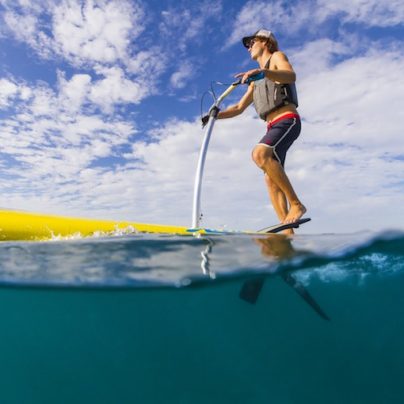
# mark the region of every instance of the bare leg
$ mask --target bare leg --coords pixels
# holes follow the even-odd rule
[[[299,219],[306,211],[306,209],[297,196],[283,168],[279,162],[272,157],[273,152],[271,148],[263,145],[257,145],[253,152],[253,158],[257,165],[264,170],[270,182],[276,184],[286,198],[290,206],[290,208],[286,216],[283,220],[283,223],[291,223]]]
[[[267,174],[265,174],[265,180],[267,187],[269,196],[271,200],[273,206],[278,217],[281,222],[286,218],[288,211],[287,201],[285,195],[281,190],[275,183],[270,180]]]
[[[290,205],[290,208],[288,212],[286,217],[283,222],[286,223],[291,223],[299,219],[306,212],[306,208],[304,206],[300,201],[297,196],[282,166],[277,160],[271,158],[266,160],[264,166],[265,171],[271,180],[279,187],[286,197]]]
[[[269,196],[271,200],[273,206],[281,223],[285,220],[289,209],[288,208],[287,200],[285,194],[281,190],[275,183],[270,180],[267,174],[265,174],[265,180],[267,187]],[[294,233],[293,229],[287,229],[282,232],[287,235],[293,235]]]

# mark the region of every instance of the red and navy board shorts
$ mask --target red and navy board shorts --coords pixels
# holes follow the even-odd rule
[[[281,165],[284,166],[286,153],[295,140],[298,138],[301,130],[301,121],[299,115],[294,113],[288,113],[268,123],[266,135],[259,141],[259,144],[263,144],[273,149],[273,157],[278,160]]]

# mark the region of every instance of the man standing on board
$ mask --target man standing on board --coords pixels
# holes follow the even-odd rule
[[[248,82],[250,78],[260,74],[262,78],[255,81],[251,81],[246,92],[237,104],[219,112],[217,119],[231,118],[240,114],[253,102],[260,117],[267,122],[267,131],[265,135],[253,149],[252,157],[257,166],[265,172],[265,179],[272,204],[279,218],[282,223],[293,223],[302,217],[307,210],[298,198],[284,170],[284,164],[287,150],[300,134],[301,126],[300,118],[297,112],[298,103],[295,85],[296,75],[285,54],[279,50],[277,40],[271,31],[260,29],[255,34],[243,38],[242,42],[249,52],[252,59],[258,62],[259,68],[250,70],[236,75],[243,83]],[[293,234],[293,229],[287,229],[286,233]]]

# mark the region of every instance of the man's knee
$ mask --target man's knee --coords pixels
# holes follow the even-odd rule
[[[262,145],[258,145],[253,149],[252,154],[252,158],[255,163],[259,168],[264,169],[265,166],[267,162],[271,160],[273,155],[273,150],[269,147]]]

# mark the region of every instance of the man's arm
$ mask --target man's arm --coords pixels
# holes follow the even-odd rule
[[[262,69],[266,77],[271,80],[279,83],[284,84],[292,83],[296,81],[296,75],[291,64],[290,63],[286,55],[283,52],[279,51],[274,53],[272,57],[273,65],[275,69]]]
[[[253,83],[251,83],[248,87],[247,91],[237,104],[234,105],[229,107],[222,111],[220,111],[217,118],[222,119],[231,118],[240,114],[253,102]]]
[[[245,83],[247,79],[253,76],[263,72],[267,78],[272,81],[284,84],[292,83],[296,81],[296,75],[291,64],[285,54],[280,51],[278,51],[273,54],[272,59],[272,65],[275,67],[272,69],[261,69],[259,68],[250,70],[246,72],[235,75],[235,77],[240,78],[241,76],[242,83]]]

